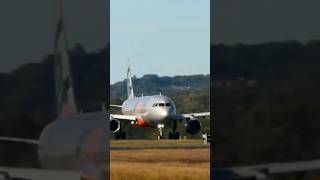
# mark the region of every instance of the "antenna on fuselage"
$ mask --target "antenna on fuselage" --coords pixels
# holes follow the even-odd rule
[[[162,96],[162,93],[160,92],[159,91],[159,95]]]

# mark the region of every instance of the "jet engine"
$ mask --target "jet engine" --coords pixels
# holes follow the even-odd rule
[[[113,133],[115,133],[119,131],[121,126],[120,121],[117,119],[113,119],[115,118],[111,119],[110,120],[110,131]]]
[[[186,130],[188,133],[194,135],[192,134],[196,134],[200,132],[201,128],[201,122],[197,119],[194,118],[187,120],[186,125]]]

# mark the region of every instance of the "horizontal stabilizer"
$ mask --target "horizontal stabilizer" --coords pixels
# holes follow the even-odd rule
[[[4,178],[7,179],[23,179],[42,180],[58,180],[56,179],[63,180],[76,180],[83,179],[83,177],[82,173],[73,171],[55,170],[34,169],[28,168],[22,168],[4,167],[0,167],[0,174],[6,177]]]
[[[309,172],[318,171],[320,170],[320,160],[309,160],[309,161],[287,162],[274,163],[264,164],[249,166],[244,166],[225,168],[216,168],[214,175],[214,178],[217,179],[227,180],[228,179],[245,179],[243,178],[266,179],[271,175],[282,174],[305,173]]]
[[[39,141],[38,140],[30,139],[17,138],[9,137],[0,137],[0,141],[16,142],[23,143],[38,145],[39,143]]]

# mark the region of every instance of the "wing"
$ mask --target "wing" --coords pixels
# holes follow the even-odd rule
[[[25,168],[0,167],[0,177],[4,177],[4,179],[9,179],[30,180],[57,180],[55,179],[64,180],[79,180],[83,178],[84,177],[81,172],[71,171],[50,170],[39,169]]]
[[[26,180],[57,180],[55,179],[64,180],[78,180],[85,179],[87,176],[82,173],[78,171],[55,170],[42,169],[30,168],[8,167],[1,167],[0,165],[0,179],[4,178],[5,179]],[[19,138],[7,137],[0,137],[0,142],[15,142],[20,143],[26,145],[26,144],[30,144],[38,146],[39,145],[39,141],[38,140],[28,139]]]
[[[122,106],[120,105],[108,105],[111,107],[122,108]]]
[[[115,119],[122,120],[135,121],[136,120],[136,116],[130,115],[122,115],[114,114],[110,114],[110,119],[114,118]]]
[[[310,161],[291,162],[285,163],[276,163],[264,164],[252,166],[247,166],[228,168],[222,168],[214,170],[215,172],[215,177],[224,180],[233,179],[248,178],[263,179],[268,178],[273,175],[286,174],[290,174],[299,173],[300,175],[306,173],[320,170],[320,160],[312,160]]]
[[[202,112],[200,113],[194,113],[184,114],[180,114],[176,115],[174,119],[178,119],[179,120],[183,119],[194,118],[199,117],[204,118],[208,116],[210,116],[210,112]]]
[[[30,144],[39,145],[39,141],[38,140],[30,139],[17,138],[9,137],[0,137],[0,141],[15,142]]]

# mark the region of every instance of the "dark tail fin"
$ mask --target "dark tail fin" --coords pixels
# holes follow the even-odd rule
[[[73,87],[73,82],[70,65],[70,60],[69,56],[65,30],[64,27],[63,17],[62,0],[55,0],[56,14],[55,13],[56,19],[56,30],[54,46],[55,70],[55,75],[57,106],[57,114],[58,118],[64,118],[72,116],[79,113],[78,112],[76,105]]]

